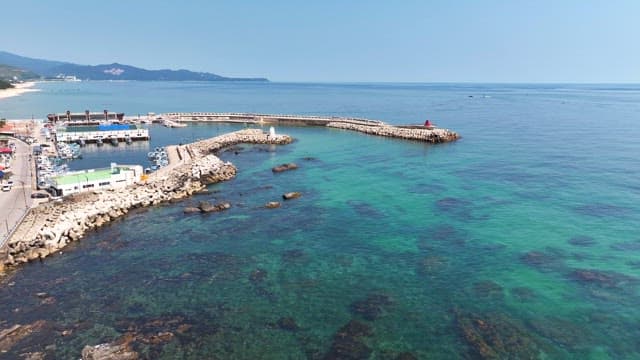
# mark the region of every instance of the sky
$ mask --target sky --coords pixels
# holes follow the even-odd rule
[[[116,62],[152,69],[169,68],[211,72],[225,76],[266,77],[273,81],[362,82],[542,82],[619,83],[640,82],[640,1],[634,0],[501,0],[386,1],[366,0],[279,1],[121,0],[100,1],[80,0],[53,1],[43,0],[4,1],[1,6],[0,49],[25,56],[93,65]]]

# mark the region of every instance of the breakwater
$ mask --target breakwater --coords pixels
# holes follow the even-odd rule
[[[6,266],[12,266],[43,258],[62,249],[71,242],[78,240],[89,230],[98,228],[126,214],[130,209],[149,206],[185,198],[203,189],[209,184],[229,180],[235,176],[236,168],[229,162],[224,162],[213,154],[222,148],[242,143],[263,144],[289,144],[293,139],[286,135],[269,135],[258,129],[247,129],[223,135],[186,145],[170,147],[170,165],[144,180],[124,189],[111,189],[73,195],[60,202],[49,202],[32,209],[0,252],[0,270]]]
[[[460,138],[459,134],[451,130],[440,128],[428,128],[416,125],[398,126],[387,124],[381,121],[361,118],[344,117],[276,114],[238,113],[191,112],[193,113],[165,113],[162,117],[178,123],[183,122],[212,122],[266,124],[312,126],[331,127],[360,132],[372,135],[397,138],[434,143],[438,143],[454,141]]]
[[[328,127],[356,131],[361,132],[366,134],[412,140],[423,141],[431,143],[442,143],[456,140],[460,137],[458,134],[447,129],[436,128],[432,129],[414,127],[414,128],[397,127],[386,125],[374,125],[376,126],[365,125],[343,122],[332,122],[325,125]]]

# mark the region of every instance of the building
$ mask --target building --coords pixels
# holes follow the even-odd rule
[[[139,165],[119,165],[112,163],[110,168],[97,169],[69,172],[63,175],[52,177],[49,184],[56,196],[65,196],[82,192],[112,188],[122,188],[131,185],[140,180],[143,173],[143,168]]]
[[[82,125],[58,127],[56,131],[56,142],[77,142],[81,141],[90,142],[105,142],[113,140],[119,141],[149,140],[149,130],[133,124],[101,124],[99,125],[90,125],[86,126]]]

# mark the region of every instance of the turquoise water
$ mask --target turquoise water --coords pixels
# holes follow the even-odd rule
[[[480,357],[609,359],[640,357],[638,340],[640,259],[640,201],[639,160],[640,86],[596,85],[315,84],[234,84],[110,82],[42,84],[43,92],[0,101],[0,116],[11,118],[89,108],[137,113],[175,111],[244,111],[362,116],[394,123],[419,123],[428,117],[440,125],[459,131],[464,138],[454,143],[434,146],[320,128],[278,128],[296,138],[294,144],[278,147],[244,145],[219,155],[239,167],[236,179],[210,186],[211,193],[177,203],[131,212],[127,217],[92,233],[57,256],[25,266],[5,280],[0,292],[0,328],[45,319],[48,327],[10,349],[13,356],[55,344],[45,352],[52,358],[76,358],[84,345],[113,341],[126,333],[134,334],[133,347],[147,358],[311,359],[336,358],[339,350],[355,358],[394,359],[402,356],[429,359]],[[151,126],[151,143],[89,150],[72,167],[106,166],[110,161],[143,163],[148,148],[210,136],[243,127],[224,125],[199,125],[177,130]],[[231,202],[231,210],[203,216],[183,214],[183,208],[203,200]],[[270,211],[262,206],[289,191],[302,191],[302,197]],[[270,167],[287,162],[296,162],[300,169],[273,175]],[[172,338],[150,339],[160,332],[172,332]],[[39,292],[47,292],[54,300],[36,297]]]

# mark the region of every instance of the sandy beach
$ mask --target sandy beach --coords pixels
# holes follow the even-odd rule
[[[26,82],[24,83],[14,84],[14,88],[0,90],[0,99],[12,97],[22,95],[23,93],[39,91],[41,90],[33,88],[36,83],[34,82]]]

